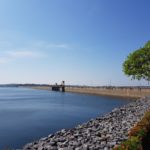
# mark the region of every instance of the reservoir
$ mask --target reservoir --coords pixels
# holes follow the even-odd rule
[[[27,143],[37,140],[48,135],[64,128],[67,129],[73,128],[79,124],[86,122],[93,118],[95,118],[110,112],[114,108],[122,106],[130,102],[130,100],[128,99],[112,97],[100,96],[79,94],[71,93],[53,92],[51,91],[37,90],[25,88],[14,88],[4,87],[0,89],[0,149],[11,148],[15,149],[20,148]]]

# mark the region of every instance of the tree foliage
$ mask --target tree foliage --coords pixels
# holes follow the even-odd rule
[[[139,79],[144,79],[148,81],[150,81],[150,41],[149,41],[144,45],[145,46],[137,50],[132,53],[130,53],[126,59],[123,64],[123,70],[126,75],[132,77],[132,79],[136,79],[141,80]]]

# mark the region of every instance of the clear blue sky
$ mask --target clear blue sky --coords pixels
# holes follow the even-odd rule
[[[65,80],[67,84],[106,85],[146,85],[147,83],[143,81],[132,81],[122,73],[122,64],[128,54],[142,46],[150,39],[150,13],[149,8],[150,4],[150,0],[0,0],[0,83],[53,83],[57,82],[59,83],[63,80]]]

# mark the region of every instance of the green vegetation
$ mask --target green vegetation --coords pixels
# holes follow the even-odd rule
[[[116,150],[142,150],[142,145],[141,147],[142,143],[138,138],[139,137],[130,137],[130,139],[129,139],[121,144],[121,145],[113,149]]]
[[[148,81],[150,81],[150,41],[149,41],[144,45],[145,46],[137,50],[130,54],[129,55],[123,64],[123,69],[124,73],[128,76],[130,76],[133,78],[131,79],[136,79],[141,80],[139,79],[144,79]]]
[[[125,141],[118,146],[113,149],[116,150],[142,150],[143,148],[143,141],[149,132],[150,130],[150,111],[147,111],[144,116],[142,120],[136,124],[136,126],[131,129],[129,133],[129,139]]]

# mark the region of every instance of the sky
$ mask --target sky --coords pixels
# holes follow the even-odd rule
[[[65,80],[66,84],[81,85],[103,86],[106,85],[123,86],[138,85],[147,85],[148,82],[132,80],[129,77],[125,76],[122,70],[122,65],[128,54],[141,47],[150,39],[150,14],[149,10],[150,2],[149,0],[0,0],[0,84],[15,83],[27,83],[48,84],[61,83],[62,80]]]

